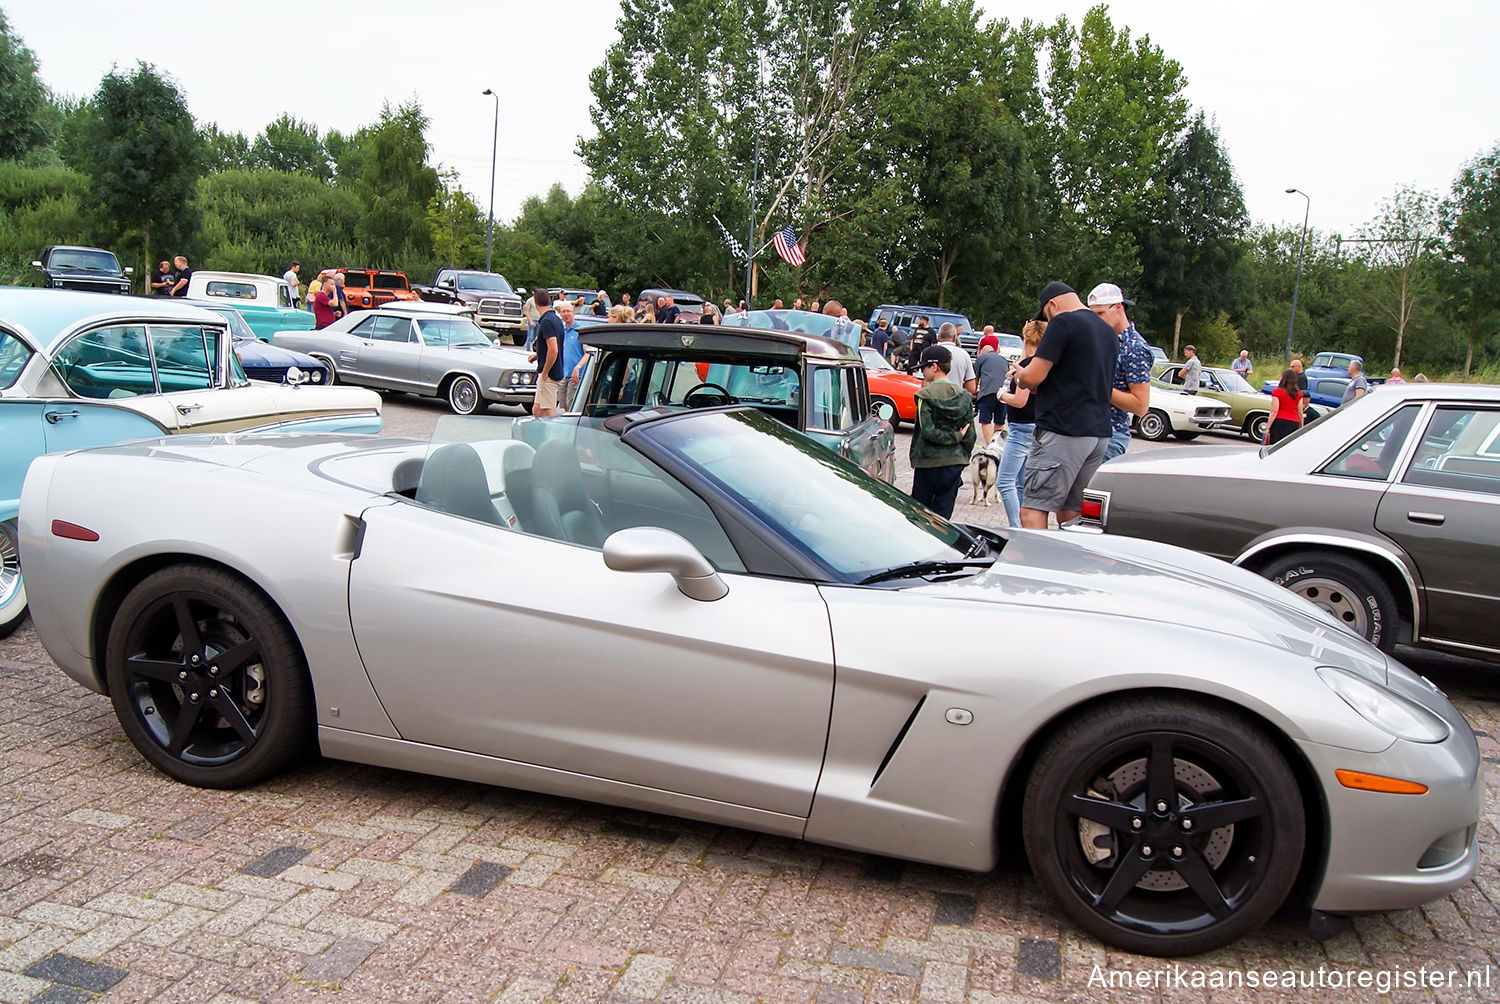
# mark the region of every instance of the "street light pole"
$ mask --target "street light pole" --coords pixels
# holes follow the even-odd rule
[[[1310,213],[1310,197],[1305,193],[1295,188],[1286,188],[1286,194],[1299,194],[1306,200],[1304,224],[1299,242],[1298,261],[1294,285],[1284,363],[1289,365],[1300,278],[1303,265],[1304,252]]]
[[[487,96],[493,97],[495,106],[494,129],[492,140],[492,163],[486,248],[486,256],[485,271],[490,273],[492,261],[493,226],[494,211],[493,207],[498,135],[498,111],[499,107],[498,96],[490,88],[486,88],[482,93]]]

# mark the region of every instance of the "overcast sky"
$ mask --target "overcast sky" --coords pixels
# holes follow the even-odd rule
[[[590,133],[588,74],[614,40],[618,0],[462,0],[421,5],[381,0],[320,8],[329,27],[312,37],[313,9],[229,0],[163,7],[157,16],[104,0],[74,0],[61,7],[34,1],[0,0],[14,32],[37,54],[43,80],[58,93],[89,96],[112,65],[128,70],[143,59],[177,80],[195,118],[252,137],[284,111],[327,129],[350,131],[376,120],[383,102],[417,98],[432,122],[428,135],[433,162],[456,169],[482,209],[488,202],[494,103],[480,92],[489,87],[499,95],[501,130],[494,199],[497,220],[512,219],[524,199],[558,182],[576,195],[587,175],[574,153],[578,136]],[[1115,25],[1149,37],[1185,69],[1188,100],[1214,117],[1236,169],[1252,220],[1301,223],[1304,202],[1283,190],[1295,186],[1310,195],[1312,226],[1349,233],[1374,215],[1380,201],[1405,182],[1445,194],[1463,163],[1500,142],[1500,78],[1493,45],[1500,36],[1500,4],[1490,0],[1434,0],[1424,4],[1386,0],[1253,0],[1249,3],[1206,3],[1201,0],[1119,0],[1109,5]],[[982,0],[991,17],[1080,20],[1089,3],[1078,0]]]

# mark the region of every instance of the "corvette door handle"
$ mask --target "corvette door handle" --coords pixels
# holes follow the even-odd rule
[[[199,403],[193,403],[191,404],[180,404],[176,405],[176,409],[180,414],[185,415],[194,412],[203,410],[203,405]]]
[[[56,424],[66,418],[79,418],[81,413],[77,410],[70,411],[60,411],[46,412],[44,417],[50,424]]]
[[[1445,514],[1410,511],[1407,515],[1408,520],[1412,522],[1436,526],[1441,526],[1445,521]]]

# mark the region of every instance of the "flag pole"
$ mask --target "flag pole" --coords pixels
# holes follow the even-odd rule
[[[752,306],[752,275],[754,254],[749,251],[754,242],[755,191],[758,178],[758,165],[760,149],[761,130],[759,122],[761,69],[760,56],[758,52],[756,74],[757,82],[756,105],[757,117],[752,168],[752,178],[749,191],[749,210],[747,239],[744,246],[746,253],[746,292],[745,299],[747,310]]]

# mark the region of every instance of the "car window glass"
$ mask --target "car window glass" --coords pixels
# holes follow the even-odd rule
[[[1419,442],[1415,458],[1404,479],[1406,483],[1500,496],[1500,409],[1482,409],[1469,406],[1438,407]]]
[[[120,398],[155,393],[156,388],[144,326],[119,326],[92,330],[74,338],[53,356],[53,368],[71,391],[81,397],[96,398]]]
[[[1324,467],[1321,473],[1374,480],[1384,480],[1389,476],[1397,460],[1421,406],[1413,404],[1404,407],[1369,429],[1353,443]]]
[[[370,282],[368,273],[351,271],[344,274],[344,286],[352,288],[365,288],[369,286]]]
[[[615,531],[638,526],[662,527],[685,537],[720,571],[744,571],[744,565],[710,508],[677,480],[608,431],[587,420],[554,422],[529,418],[486,418],[463,420],[450,416],[439,420],[414,494],[417,504],[525,534],[596,549]]]
[[[7,388],[14,384],[32,355],[32,350],[16,336],[0,329],[0,389]]]
[[[408,282],[404,275],[397,273],[377,273],[374,277],[373,288],[391,290],[408,290]]]
[[[811,394],[809,401],[808,428],[841,431],[853,425],[853,404],[841,369],[830,367],[814,367],[810,373]]]
[[[375,315],[371,315],[361,320],[350,329],[350,334],[365,338],[373,338],[376,325],[385,318]]]
[[[49,268],[60,270],[66,269],[71,270],[118,273],[120,269],[116,257],[111,253],[105,251],[78,249],[59,249],[53,251],[48,260]]]
[[[955,560],[965,555],[964,533],[893,486],[868,476],[821,445],[755,410],[700,413],[685,419],[656,423],[640,432],[691,467],[841,581],[857,581],[872,572],[919,560]]]
[[[401,317],[381,316],[374,319],[374,323],[371,334],[373,338],[381,341],[397,343],[404,343],[411,340],[411,319]]]
[[[212,297],[218,297],[241,300],[254,300],[256,296],[256,287],[250,283],[213,280],[206,283],[205,295]]]
[[[155,355],[161,392],[202,389],[212,387],[217,371],[216,361],[217,330],[193,326],[153,326],[149,329],[152,348]]]
[[[420,322],[419,327],[422,340],[426,345],[435,347],[468,345],[477,346],[489,346],[489,340],[479,328],[469,320],[460,318],[425,320]]]
[[[291,297],[289,285],[277,284],[277,301],[279,307],[291,307]]]

